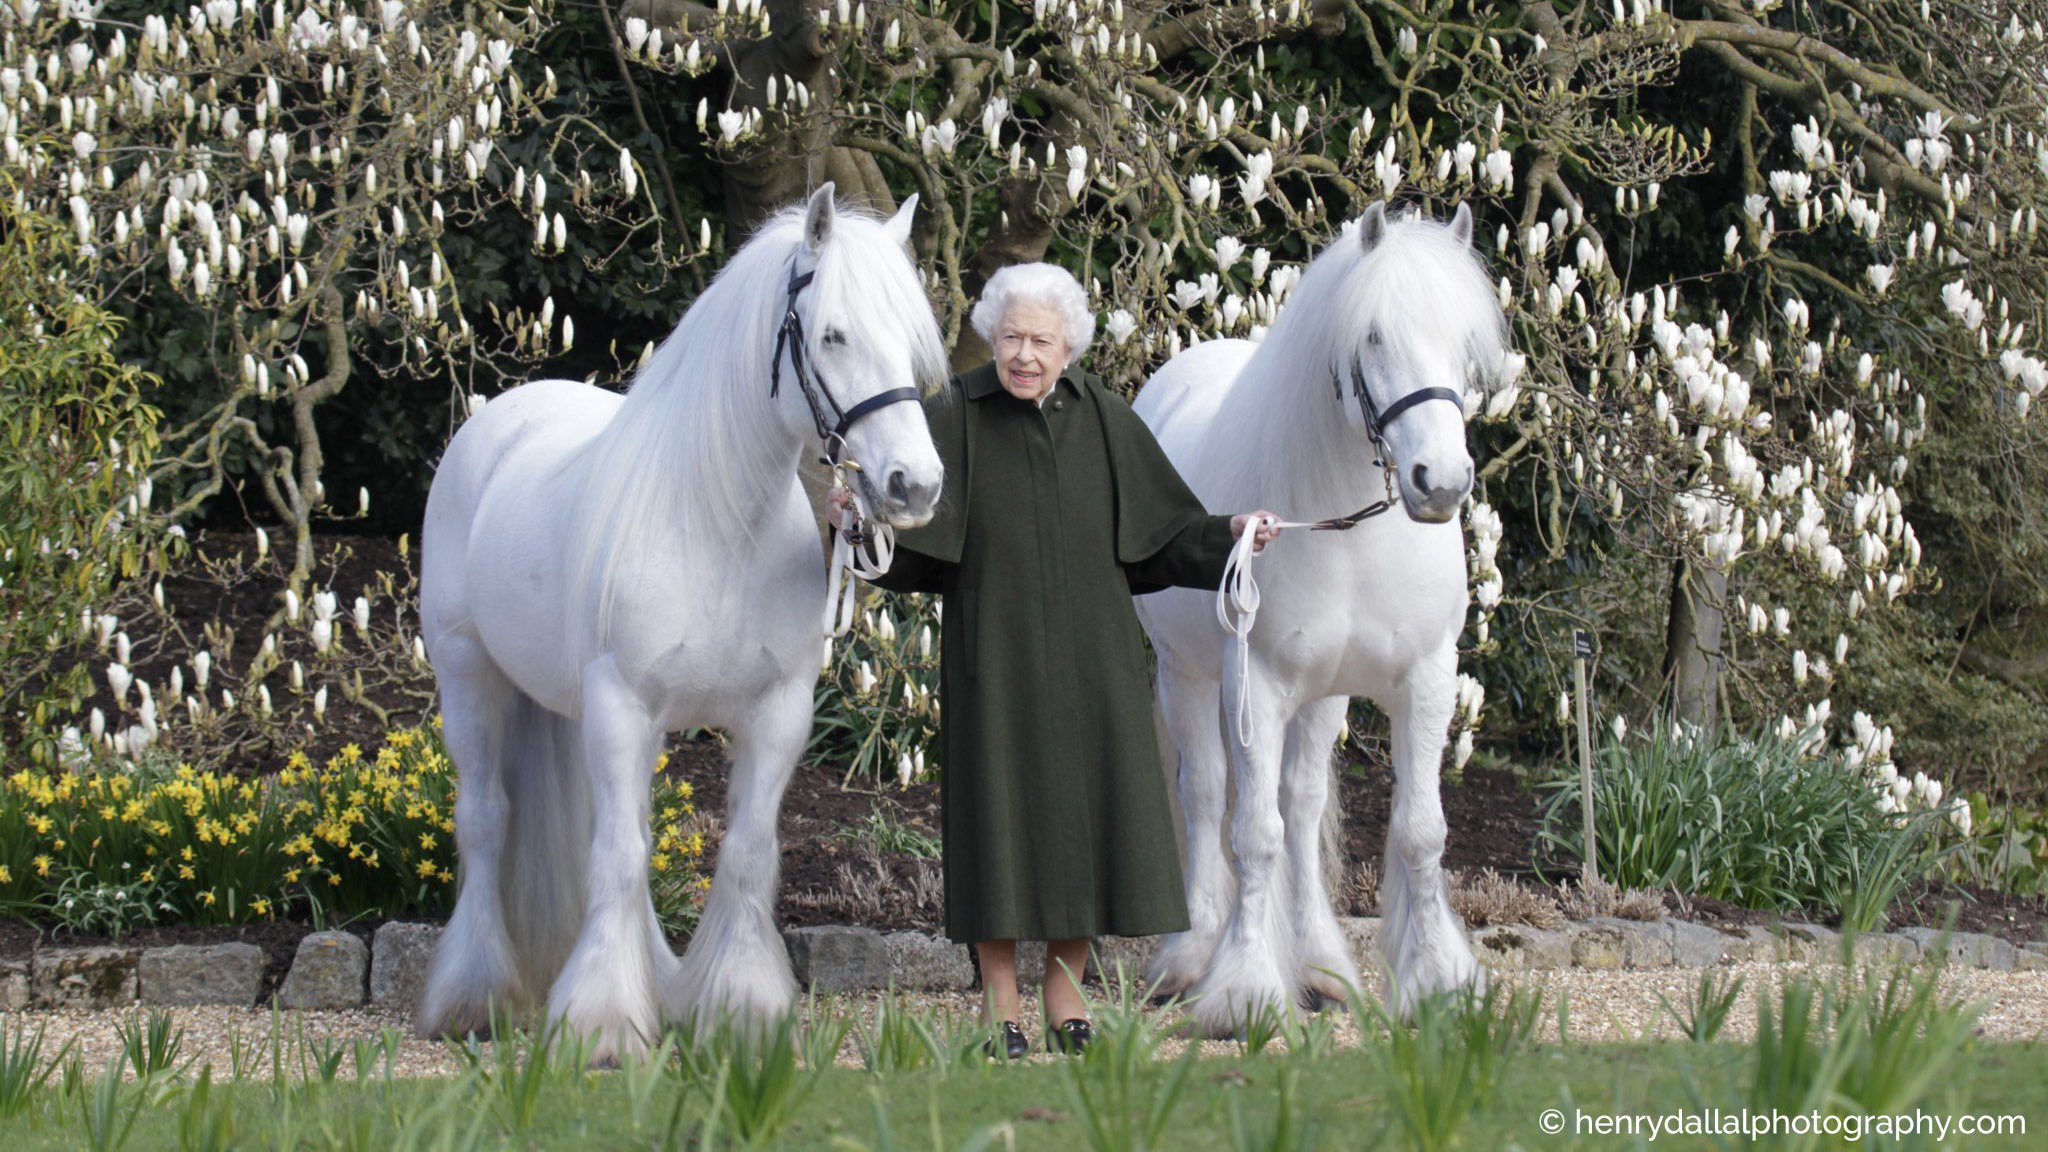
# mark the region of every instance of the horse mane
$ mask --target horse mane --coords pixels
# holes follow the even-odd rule
[[[1458,348],[1466,372],[1489,382],[1500,369],[1508,334],[1487,269],[1476,252],[1454,235],[1448,225],[1415,214],[1389,220],[1381,240],[1369,253],[1362,248],[1354,220],[1310,263],[1267,334],[1224,398],[1216,424],[1257,445],[1257,451],[1225,453],[1219,462],[1218,490],[1234,499],[1264,502],[1296,517],[1339,515],[1380,496],[1362,447],[1346,419],[1332,385],[1333,370],[1362,355],[1368,333],[1376,329],[1407,357],[1422,349]]]
[[[608,645],[617,574],[629,551],[658,526],[695,549],[714,540],[748,540],[764,508],[771,510],[793,475],[795,442],[775,409],[796,396],[769,396],[791,265],[802,242],[802,204],[771,216],[733,256],[636,373],[614,417],[584,450],[573,467],[575,536],[567,560],[572,603],[587,605],[593,588],[599,591],[596,652]],[[918,387],[929,393],[947,377],[948,359],[929,301],[903,248],[872,214],[841,205],[802,302],[812,317],[841,317],[877,346],[907,348]],[[813,361],[824,324],[810,322],[805,329]],[[780,385],[794,395],[799,385],[787,371]],[[570,611],[571,639],[579,634],[580,613]]]

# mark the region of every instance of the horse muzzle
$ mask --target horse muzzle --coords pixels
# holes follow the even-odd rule
[[[1421,523],[1446,523],[1456,517],[1473,481],[1473,467],[1467,458],[1461,467],[1441,464],[1434,468],[1424,463],[1413,464],[1402,474],[1399,486],[1403,504],[1411,519]]]
[[[922,526],[932,518],[942,489],[942,477],[937,474],[927,477],[913,475],[909,469],[898,467],[889,469],[879,484],[869,482],[867,473],[860,473],[862,485],[870,489],[867,493],[869,506],[880,519],[898,529],[907,529]]]

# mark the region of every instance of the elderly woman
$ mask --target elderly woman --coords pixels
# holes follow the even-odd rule
[[[989,280],[971,322],[995,353],[993,363],[963,374],[924,404],[947,473],[938,513],[929,525],[902,535],[883,588],[943,594],[942,715],[945,918],[949,937],[975,945],[986,994],[985,1009],[1013,1059],[1029,1050],[1017,1019],[1016,940],[1047,940],[1043,995],[1048,1047],[1076,1052],[1090,1037],[1079,981],[1095,935],[1154,936],[1189,926],[1168,797],[1157,754],[1146,655],[1130,595],[1169,586],[1216,588],[1233,541],[1258,514],[1210,517],[1127,404],[1097,378],[1072,367],[1093,337],[1094,321],[1084,290],[1063,268],[1033,264],[1003,268]],[[830,498],[835,525],[849,496],[841,489]],[[1256,548],[1278,530],[1261,523]]]

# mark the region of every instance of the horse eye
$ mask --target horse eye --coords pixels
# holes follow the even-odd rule
[[[845,333],[837,329],[828,329],[821,338],[822,343],[828,345],[844,345],[846,341]]]
[[[1379,330],[1374,329],[1368,332],[1367,341],[1369,345],[1376,347],[1382,345],[1383,339]]]

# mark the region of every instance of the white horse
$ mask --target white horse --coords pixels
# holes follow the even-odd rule
[[[1378,204],[1311,264],[1264,342],[1210,341],[1178,355],[1151,377],[1134,407],[1207,507],[1264,507],[1301,520],[1341,516],[1399,492],[1398,505],[1348,531],[1290,532],[1269,547],[1255,569],[1263,600],[1245,659],[1220,625],[1209,593],[1175,590],[1138,598],[1139,615],[1158,653],[1158,693],[1170,767],[1176,751],[1191,929],[1164,942],[1148,974],[1162,992],[1187,992],[1199,1023],[1214,1036],[1231,1033],[1251,1014],[1315,995],[1341,999],[1359,979],[1325,889],[1319,836],[1329,792],[1331,756],[1353,695],[1374,699],[1391,718],[1396,784],[1381,893],[1383,948],[1402,1011],[1428,992],[1484,982],[1447,897],[1439,864],[1446,836],[1437,780],[1456,694],[1456,646],[1467,608],[1466,564],[1457,513],[1475,477],[1463,429],[1467,380],[1500,367],[1506,327],[1485,269],[1470,249],[1471,215],[1462,205],[1449,225],[1421,219],[1390,220]],[[1236,792],[1226,828],[1226,766]]]
[[[494,1003],[513,1010],[546,995],[547,1015],[590,1040],[596,1061],[643,1049],[664,1021],[760,1023],[790,1010],[797,990],[772,915],[777,875],[776,811],[811,728],[827,586],[815,518],[797,477],[800,453],[818,441],[858,462],[858,489],[879,518],[900,528],[928,521],[941,486],[940,460],[916,399],[947,371],[939,329],[906,250],[914,198],[887,222],[835,208],[829,183],[803,207],[784,211],[739,250],[638,373],[625,396],[566,380],[527,383],[483,408],[453,438],[431,486],[423,535],[422,619],[441,698],[445,740],[461,776],[455,823],[463,873],[457,906],[439,944],[416,1024],[425,1036],[486,1030]],[[714,725],[730,733],[732,768],[725,832],[704,914],[680,961],[661,937],[648,887],[650,782],[665,732]]]

